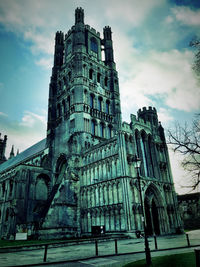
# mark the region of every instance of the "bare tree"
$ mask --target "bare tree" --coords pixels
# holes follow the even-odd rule
[[[196,48],[194,49],[196,50],[194,55],[195,56],[193,65],[193,69],[198,76],[200,75],[200,39],[198,37],[194,37],[190,43],[190,47]]]
[[[177,123],[174,130],[173,131],[169,130],[168,131],[168,144],[171,144],[174,152],[179,153],[185,157],[181,163],[184,169],[189,173],[189,177],[191,177],[191,186],[185,186],[187,187],[191,187],[193,190],[197,188],[200,183],[200,113],[195,116],[195,118],[190,127],[186,123],[183,127],[178,123]]]

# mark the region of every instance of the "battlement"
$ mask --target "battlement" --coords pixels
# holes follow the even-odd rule
[[[149,106],[148,108],[144,107],[143,108],[138,110],[138,115],[141,114],[145,114],[143,113],[149,112],[157,114],[157,111],[155,107],[153,107]]]
[[[88,25],[85,25],[85,28],[91,32],[95,35],[98,35],[96,36],[100,37],[100,33],[93,28]]]
[[[155,107],[153,107],[149,106],[148,108],[144,107],[143,108],[138,110],[137,114],[138,116],[138,120],[143,119],[145,123],[148,122],[150,122],[152,125],[157,126],[158,124],[158,120],[157,111]]]
[[[111,27],[109,26],[105,26],[104,29],[107,30],[111,30]]]

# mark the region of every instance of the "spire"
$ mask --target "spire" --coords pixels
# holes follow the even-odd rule
[[[4,138],[1,138],[1,132],[0,134],[0,164],[6,161],[5,152],[7,140],[7,135],[4,136]]]
[[[12,146],[9,159],[13,158],[15,156],[14,153],[14,145],[12,145]]]
[[[77,8],[75,11],[75,24],[80,23],[84,23],[84,10],[80,7],[81,8]]]

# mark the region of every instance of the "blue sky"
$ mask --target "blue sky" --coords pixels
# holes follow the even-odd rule
[[[112,27],[114,47],[114,55],[119,75],[122,111],[124,120],[129,122],[130,113],[136,114],[138,109],[144,106],[155,106],[158,112],[159,119],[166,129],[173,126],[176,121],[190,123],[194,114],[200,111],[200,83],[190,68],[193,61],[193,52],[189,45],[190,40],[195,36],[200,36],[200,2],[196,0],[191,1],[183,0],[122,0],[89,0],[85,1],[67,0],[59,0],[55,1],[49,0],[1,0],[0,5],[0,133],[8,135],[7,155],[9,154],[12,144],[21,151],[45,137],[46,133],[46,123],[48,99],[48,90],[53,58],[55,31],[60,30],[67,32],[74,23],[74,9],[79,6],[83,7],[85,12],[85,23],[93,27],[101,33],[104,26],[108,25]],[[179,185],[183,179],[184,174],[179,165],[179,157],[170,152],[171,161],[177,192],[183,192]]]

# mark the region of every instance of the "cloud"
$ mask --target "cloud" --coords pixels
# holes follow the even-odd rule
[[[178,6],[171,9],[171,10],[177,21],[181,22],[183,24],[191,26],[200,26],[200,10],[193,10],[188,7],[184,6]]]
[[[41,66],[45,69],[51,69],[52,67],[53,62],[51,61],[53,61],[52,58],[40,58],[40,59],[35,61],[36,64]]]
[[[120,0],[116,1],[117,0],[113,0],[109,1],[104,1],[104,5],[106,2],[106,6],[105,13],[106,17],[114,23],[118,22],[119,27],[123,27],[124,31],[128,30],[127,29],[126,26],[130,27],[131,24],[133,27],[138,26],[143,22],[153,9],[164,4],[165,2],[166,1],[152,0],[142,0],[139,2],[136,0],[127,0],[122,3]],[[119,17],[120,19],[120,24],[119,21]]]
[[[163,123],[170,122],[168,121],[173,121],[174,119],[175,118],[171,115],[170,114],[170,110],[165,108],[160,108],[157,113],[158,113],[158,117],[159,121],[161,121]]]
[[[2,112],[0,112],[0,116],[8,116],[6,113]]]
[[[8,116],[6,113],[2,112],[0,112],[0,116]]]
[[[34,54],[38,53],[53,54],[53,46],[54,34],[51,33],[50,35],[46,36],[46,32],[45,34],[43,33],[40,34],[35,31],[31,30],[24,32],[24,39],[32,42],[31,49],[31,50]]]
[[[194,112],[200,108],[200,93],[198,84],[191,69],[192,52],[187,50],[179,51],[174,49],[166,52],[161,52],[152,50],[148,51],[144,54],[138,54],[133,51],[129,56],[129,63],[123,64],[123,59],[120,65],[120,71],[126,73],[125,79],[121,81],[121,90],[122,102],[125,101],[125,105],[129,107],[129,109],[141,106],[146,106],[153,105],[158,106],[162,104],[166,105],[170,108],[190,112]],[[120,57],[118,61],[121,61]]]
[[[46,119],[44,115],[40,115],[27,111],[26,112],[25,110],[24,115],[22,119],[22,122],[19,124],[26,127],[32,128],[36,126],[37,126],[37,124],[41,125],[43,123],[45,126],[46,124]]]
[[[11,150],[12,145],[14,145],[16,152],[18,148],[20,152],[21,152],[44,138],[45,138],[46,128],[46,115],[42,109],[41,114],[37,114],[29,111],[25,111],[23,116],[20,121],[14,121],[9,118],[10,117],[0,116],[0,125],[1,133],[8,136],[6,155],[8,157]]]

